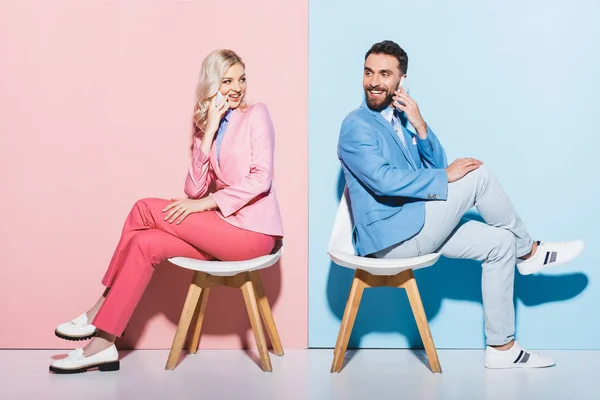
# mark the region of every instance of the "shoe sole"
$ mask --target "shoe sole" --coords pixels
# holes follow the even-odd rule
[[[485,366],[486,369],[518,369],[527,368],[532,369],[549,368],[554,366],[557,364],[551,364],[551,365],[531,366],[526,365],[502,366],[498,367],[496,366],[492,367],[488,366]]]
[[[81,341],[93,338],[97,333],[97,331],[92,334],[85,336],[75,337],[77,336],[71,336],[63,334],[56,330],[55,331],[55,335],[60,338],[65,340],[72,341]]]
[[[517,268],[520,274],[524,276],[535,274],[543,271],[549,268],[553,268],[567,263],[572,260],[568,260],[570,261],[566,261],[556,262],[549,265],[543,265],[540,267],[533,268],[529,269],[524,268],[522,269],[517,266]]]
[[[97,335],[97,331],[90,335],[79,337],[77,337],[65,335],[55,330],[55,335],[60,338],[65,340],[74,341],[81,341],[93,338]],[[122,337],[126,336],[125,335],[125,331],[124,330],[121,336]]]
[[[81,373],[88,372],[88,370],[97,368],[103,372],[118,371],[120,368],[120,361],[115,361],[111,362],[92,364],[87,366],[71,369],[65,369],[59,368],[52,366],[49,367],[50,372],[53,372],[57,374],[76,374]]]

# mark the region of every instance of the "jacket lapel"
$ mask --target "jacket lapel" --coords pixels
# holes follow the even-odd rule
[[[216,156],[216,145],[214,140],[210,151],[210,162],[212,166],[212,168],[215,173],[215,174],[219,180],[222,180],[221,177],[220,173],[219,164],[217,161]]]
[[[231,136],[233,136],[237,130],[236,126],[237,122],[237,118],[236,114],[239,114],[235,110],[229,115],[229,119],[226,130],[224,133],[225,135],[221,143],[220,150],[220,162],[217,161],[216,152],[216,140],[211,148],[211,162],[216,175],[219,180],[223,182],[227,182],[223,179],[222,172],[220,166],[223,161],[227,159],[227,153],[229,145],[228,142],[232,139]]]
[[[372,115],[379,124],[381,124],[392,137],[402,152],[406,159],[413,169],[417,169],[413,159],[408,150],[401,141],[396,132],[392,127],[390,123],[378,112],[371,110],[363,102],[363,107]],[[399,134],[403,134],[406,140],[406,136],[404,130]],[[411,144],[411,139],[407,141],[407,147],[410,142]]]

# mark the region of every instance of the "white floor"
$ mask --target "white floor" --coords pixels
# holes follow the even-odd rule
[[[48,364],[62,351],[42,350],[0,350],[0,400],[26,399],[100,399],[104,400],[121,399],[242,399],[246,400],[289,399],[461,399],[522,399],[531,400],[564,399],[573,400],[600,399],[600,351],[549,351],[543,352],[556,358],[559,365],[553,368],[534,370],[486,370],[483,366],[483,352],[478,350],[438,350],[443,374],[432,374],[423,362],[421,353],[407,350],[362,350],[348,353],[346,365],[340,374],[329,374],[333,354],[331,350],[288,350],[283,358],[272,355],[273,373],[262,372],[257,365],[254,352],[201,350],[196,355],[184,357],[175,371],[164,371],[168,351],[159,350],[141,350],[122,353],[121,370],[117,372],[103,372],[95,371],[74,375],[55,375],[48,372]]]

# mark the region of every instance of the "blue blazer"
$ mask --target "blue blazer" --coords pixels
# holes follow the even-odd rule
[[[353,242],[357,255],[365,256],[402,242],[417,234],[425,223],[425,201],[446,200],[448,191],[447,174],[445,170],[447,163],[445,152],[432,130],[428,127],[427,139],[423,140],[406,128],[407,121],[401,113],[402,131],[407,147],[406,149],[391,124],[378,112],[370,110],[364,102],[361,107],[351,112],[343,121],[338,142],[338,157],[342,166],[349,192],[349,198],[354,221],[353,234]]]

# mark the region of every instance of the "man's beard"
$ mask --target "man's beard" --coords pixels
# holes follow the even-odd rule
[[[380,103],[375,103],[371,100],[369,100],[368,94],[368,90],[365,90],[365,97],[367,105],[371,110],[375,111],[380,112],[386,109],[391,105],[393,101],[394,93],[392,92],[393,93],[386,92],[387,94],[386,98]]]

